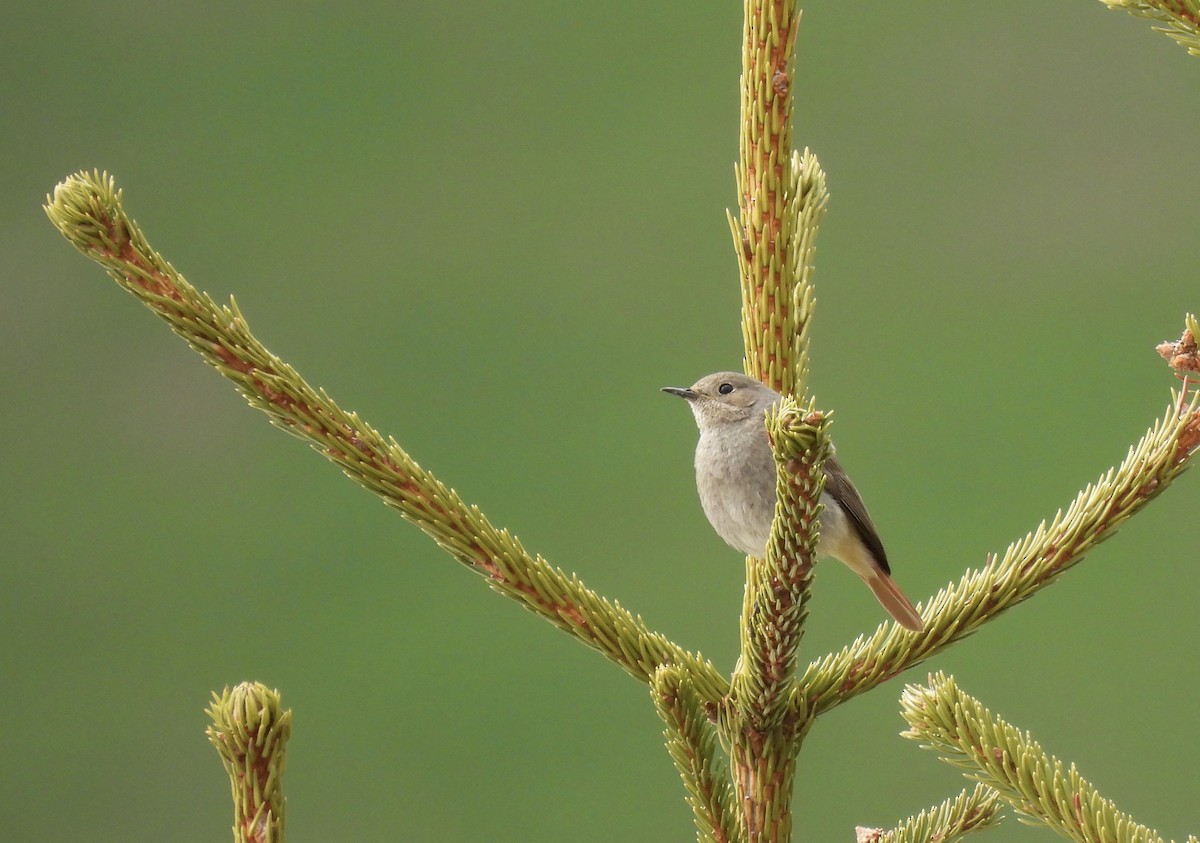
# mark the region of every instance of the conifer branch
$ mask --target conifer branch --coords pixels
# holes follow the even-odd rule
[[[741,85],[739,162],[735,170],[739,200],[738,218],[728,215],[740,272],[743,303],[742,321],[746,372],[786,395],[805,395],[808,358],[808,329],[812,308],[811,274],[815,235],[828,198],[823,172],[812,153],[797,154],[791,147],[795,43],[801,14],[793,0],[746,0]]]
[[[946,762],[968,771],[966,775],[991,787],[1018,812],[1070,839],[1082,843],[1162,843],[1163,839],[1151,828],[1138,824],[1103,797],[1077,771],[1074,764],[1064,771],[1063,762],[1045,753],[1037,742],[985,708],[979,701],[961,691],[953,680],[940,673],[930,677],[928,686],[907,685],[901,699],[904,716],[911,728],[904,735],[941,754]],[[1197,843],[1197,837],[1189,836],[1188,843]]]
[[[221,695],[213,694],[213,701],[205,711],[213,722],[205,732],[217,751],[230,778],[235,812],[234,835],[235,843],[284,843],[285,802],[282,792],[282,776],[285,768],[286,742],[290,736],[292,715],[290,710],[282,710],[279,692],[257,683],[242,683],[231,690],[227,687]]]
[[[1131,451],[1122,464],[1085,489],[1066,511],[934,596],[923,613],[930,625],[917,635],[890,624],[811,665],[797,682],[795,657],[805,622],[829,438],[828,420],[807,397],[814,242],[828,199],[824,174],[813,154],[791,149],[795,41],[800,17],[795,0],[745,0],[737,219],[728,215],[740,269],[745,370],[786,396],[766,422],[778,469],[775,519],[765,560],[748,559],[739,666],[729,682],[702,656],[684,651],[618,605],[524,548],[516,537],[496,527],[399,447],[309,384],[254,337],[236,305],[218,306],[157,254],[122,208],[120,193],[106,173],[77,173],[56,188],[45,211],[64,236],[164,320],[277,426],[307,442],[494,588],[610,659],[649,685],[702,839],[720,843],[781,843],[789,839],[797,753],[816,716],[926,659],[1047,585],[1176,478],[1200,444],[1200,394],[1189,400],[1187,379],[1176,403]],[[243,685],[214,699],[210,735],[233,779],[238,842],[282,841],[284,804],[279,787],[290,716],[262,686]],[[997,789],[1032,813],[1044,807],[1048,822],[1129,833],[1118,840],[1149,841],[1153,832],[1130,824],[1072,771],[1050,789],[1021,790],[1030,776],[1010,782],[996,774]],[[890,841],[946,840],[997,821],[997,795],[981,786],[878,835]],[[1197,0],[1101,0],[1167,22],[1169,35],[1199,53]],[[998,771],[1037,769],[1036,786],[1062,769],[1026,739],[1002,744],[995,760]],[[939,676],[930,688],[905,691],[915,737],[919,715],[960,716],[966,704],[943,711],[946,681]],[[1194,359],[1196,324],[1189,316],[1192,342],[1171,345],[1169,360]],[[981,737],[970,737],[954,751],[990,763]],[[996,733],[1012,728],[981,710],[968,718]],[[718,735],[729,753],[728,775],[717,758]],[[967,728],[955,725],[938,736],[947,745]],[[1075,788],[1071,804],[1053,800],[1068,786]]]
[[[1134,15],[1154,20],[1165,25],[1155,27],[1156,31],[1162,32],[1186,48],[1191,55],[1200,55],[1200,0],[1100,0],[1110,8],[1122,8]]]
[[[741,626],[741,654],[731,682],[731,692],[720,721],[730,752],[730,762],[737,798],[743,810],[739,817],[742,839],[784,841],[790,839],[791,803],[796,758],[802,738],[813,723],[806,708],[792,704],[796,678],[796,655],[807,613],[824,475],[821,465],[829,453],[828,418],[810,408],[803,412],[789,396],[767,418],[767,430],[777,462],[777,505],[766,560],[747,559],[748,577]]]
[[[829,199],[825,175],[815,155],[806,148],[803,153],[788,151],[790,165],[780,170],[785,178],[783,208],[778,220],[752,217],[743,207],[741,222],[727,213],[734,241],[743,295],[742,320],[747,372],[783,394],[806,395],[810,348],[809,332],[815,303],[813,282],[815,239]],[[745,197],[744,178],[739,167],[739,193]],[[773,241],[767,235],[777,225],[782,233]],[[756,193],[765,193],[761,185]]]
[[[737,839],[737,826],[729,780],[718,757],[717,735],[707,706],[712,705],[699,696],[686,673],[677,666],[665,665],[655,671],[651,684],[652,697],[665,726],[664,733],[668,750],[688,792],[686,800],[693,810],[699,843],[731,843]]]
[[[748,564],[748,582],[741,626],[741,654],[731,682],[733,700],[745,707],[753,727],[760,730],[775,727],[785,715],[796,678],[796,654],[803,631],[818,536],[820,500],[825,478],[821,466],[830,452],[828,433],[829,418],[815,411],[811,403],[804,411],[789,397],[767,417],[767,431],[777,463],[776,513],[765,560],[751,560]]]
[[[1002,559],[992,554],[982,569],[969,571],[955,584],[938,591],[921,614],[930,620],[925,632],[914,635],[893,624],[882,624],[871,636],[861,636],[841,651],[811,663],[800,683],[807,696],[794,695],[797,708],[813,708],[817,714],[869,689],[919,663],[971,633],[1002,612],[1035,594],[1080,560],[1095,545],[1112,535],[1120,524],[1163,491],[1187,467],[1200,442],[1200,392],[1180,411],[1183,394],[1175,393],[1179,398],[1127,454],[1123,463],[1087,486],[1066,509],[1008,548]]]
[[[754,729],[740,719],[741,727],[733,731],[729,747],[730,761],[734,787],[734,798],[740,809],[738,816],[738,840],[747,843],[785,843],[791,839],[792,805],[797,757],[803,735],[812,721],[785,721],[777,728],[765,731]]]
[[[797,154],[791,147],[795,45],[800,15],[795,0],[745,0],[742,60],[739,161],[735,170],[739,201],[738,218],[728,215],[741,277],[745,372],[784,394],[785,402],[768,418],[769,432],[779,471],[777,505],[766,560],[748,558],[739,661],[732,680],[732,694],[720,711],[719,726],[729,748],[740,839],[761,843],[789,840],[796,753],[811,721],[802,705],[791,705],[795,680],[795,655],[805,620],[824,474],[822,464],[829,447],[823,419],[811,409],[802,414],[793,399],[806,394],[809,332],[813,301],[811,281],[814,238],[827,200],[824,175],[812,154]]]
[[[190,285],[183,276],[151,248],[136,223],[127,216],[112,178],[105,174],[80,172],[59,184],[45,206],[48,216],[71,243],[106,269],[118,284],[144,302],[213,367],[232,382],[253,407],[266,413],[273,424],[302,439],[427,534],[455,559],[485,578],[489,585],[613,660],[627,672],[644,682],[663,664],[687,665],[699,692],[714,700],[726,693],[729,684],[706,659],[684,651],[617,604],[609,602],[539,556],[530,555],[509,531],[495,528],[476,507],[466,505],[455,492],[414,461],[392,438],[387,440],[353,413],[342,410],[323,390],[316,390],[256,339],[233,301],[222,307]]]
[[[892,830],[861,828],[856,829],[858,843],[953,843],[970,832],[986,830],[999,824],[1002,819],[1000,796],[994,789],[981,784],[970,791],[964,790],[956,797],[947,800],[910,818]]]

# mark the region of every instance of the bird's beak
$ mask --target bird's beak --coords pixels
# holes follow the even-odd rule
[[[664,387],[660,391],[683,398],[690,401],[698,397],[698,394],[693,390],[689,388],[671,387]]]

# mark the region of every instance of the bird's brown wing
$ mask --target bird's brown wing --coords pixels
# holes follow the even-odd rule
[[[859,493],[834,455],[825,460],[824,467],[826,475],[825,491],[837,501],[876,563],[884,573],[891,574],[885,550]]]

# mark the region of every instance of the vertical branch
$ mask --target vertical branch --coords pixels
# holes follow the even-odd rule
[[[285,747],[291,731],[291,710],[282,711],[279,693],[258,683],[243,683],[219,696],[214,693],[212,704],[206,710],[213,722],[205,732],[218,752],[230,778],[235,811],[234,843],[284,843],[284,800],[281,781],[285,765]]]
[[[735,169],[739,196],[739,217],[729,219],[739,265],[743,301],[742,322],[747,372],[784,394],[803,395],[807,371],[807,328],[813,304],[810,281],[814,239],[827,199],[823,172],[812,153],[797,154],[791,147],[795,43],[800,15],[793,0],[747,0],[744,29],[741,116],[740,160]]]
[[[829,445],[822,415],[798,409],[793,397],[805,394],[808,363],[808,329],[813,301],[810,281],[815,233],[827,200],[823,173],[812,154],[798,155],[791,147],[795,43],[800,15],[795,0],[746,0],[742,65],[740,159],[736,169],[740,214],[729,217],[741,279],[745,371],[788,397],[768,421],[768,432],[778,465],[776,520],[765,560],[748,559],[746,592],[741,627],[741,653],[720,725],[729,745],[740,832],[747,841],[784,841],[790,837],[795,760],[802,737],[811,723],[803,706],[789,707],[795,687],[795,659],[806,613],[824,476],[821,465]]]
[[[802,733],[762,732],[746,727],[735,734],[730,753],[735,793],[740,799],[739,829],[740,839],[754,843],[785,843],[791,839],[792,814],[790,806],[795,774],[795,762]]]
[[[765,560],[751,560],[741,627],[741,655],[731,681],[731,696],[757,731],[778,727],[790,704],[790,697],[795,686],[796,656],[806,617],[824,479],[820,466],[829,453],[828,418],[810,408],[802,411],[791,398],[785,398],[776,412],[768,416],[767,433],[778,462],[776,515]]]
[[[809,408],[804,412],[787,396],[779,408],[767,418],[767,430],[778,465],[776,515],[765,560],[748,559],[748,580],[741,626],[741,654],[733,676],[725,726],[731,749],[731,765],[746,840],[782,841],[789,840],[795,760],[803,736],[813,721],[796,688],[796,656],[807,612],[824,475],[820,465],[828,454],[827,418]]]
[[[733,229],[741,268],[743,301],[742,320],[747,372],[785,394],[793,392],[793,374],[787,352],[791,311],[783,275],[790,265],[791,232],[785,213],[788,188],[792,181],[791,128],[794,43],[800,16],[794,0],[746,0],[741,85],[739,162],[736,168],[739,198],[739,218]]]
[[[789,255],[793,263],[789,276],[794,282],[791,287],[787,326],[791,333],[785,334],[791,341],[791,368],[794,372],[793,395],[802,396],[806,394],[809,360],[809,332],[815,300],[812,283],[816,235],[828,201],[825,175],[814,154],[806,148],[802,154],[792,151],[793,163],[792,169],[793,185],[789,200],[789,219],[793,220],[792,247]]]

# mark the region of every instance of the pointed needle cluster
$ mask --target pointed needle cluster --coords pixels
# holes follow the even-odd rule
[[[984,785],[977,785],[973,790],[966,790],[934,807],[925,810],[890,830],[862,827],[856,829],[858,843],[944,843],[957,840],[968,833],[993,828],[1002,820],[1002,803],[997,792],[993,789]]]
[[[745,712],[754,729],[773,729],[791,709],[790,693],[794,689],[796,656],[803,630],[819,532],[820,499],[824,483],[823,463],[830,452],[828,429],[831,418],[812,409],[801,409],[792,398],[785,398],[767,418],[767,431],[777,463],[776,513],[765,559],[748,561],[748,579],[741,631],[741,654],[732,682],[733,699]]]
[[[287,741],[291,733],[292,713],[282,709],[279,692],[258,683],[243,683],[218,695],[214,693],[212,703],[206,711],[212,721],[205,733],[218,752],[230,779],[235,810],[234,843],[284,843],[284,801],[282,793],[282,777],[285,766]]]
[[[1155,27],[1156,31],[1162,32],[1184,47],[1193,55],[1200,55],[1200,0],[1101,0],[1107,7],[1124,9],[1134,15],[1153,20],[1163,25]]]
[[[907,685],[901,699],[904,716],[911,728],[904,735],[939,753],[946,762],[965,771],[965,775],[991,787],[1018,812],[1039,823],[1047,825],[1066,838],[1081,843],[1112,841],[1122,843],[1163,843],[1163,838],[1146,826],[1139,825],[1102,796],[1076,770],[1048,754],[1032,738],[989,711],[979,701],[960,690],[953,679],[940,673],[929,677],[927,686]],[[1197,843],[1197,837],[1188,837],[1189,843]]]

